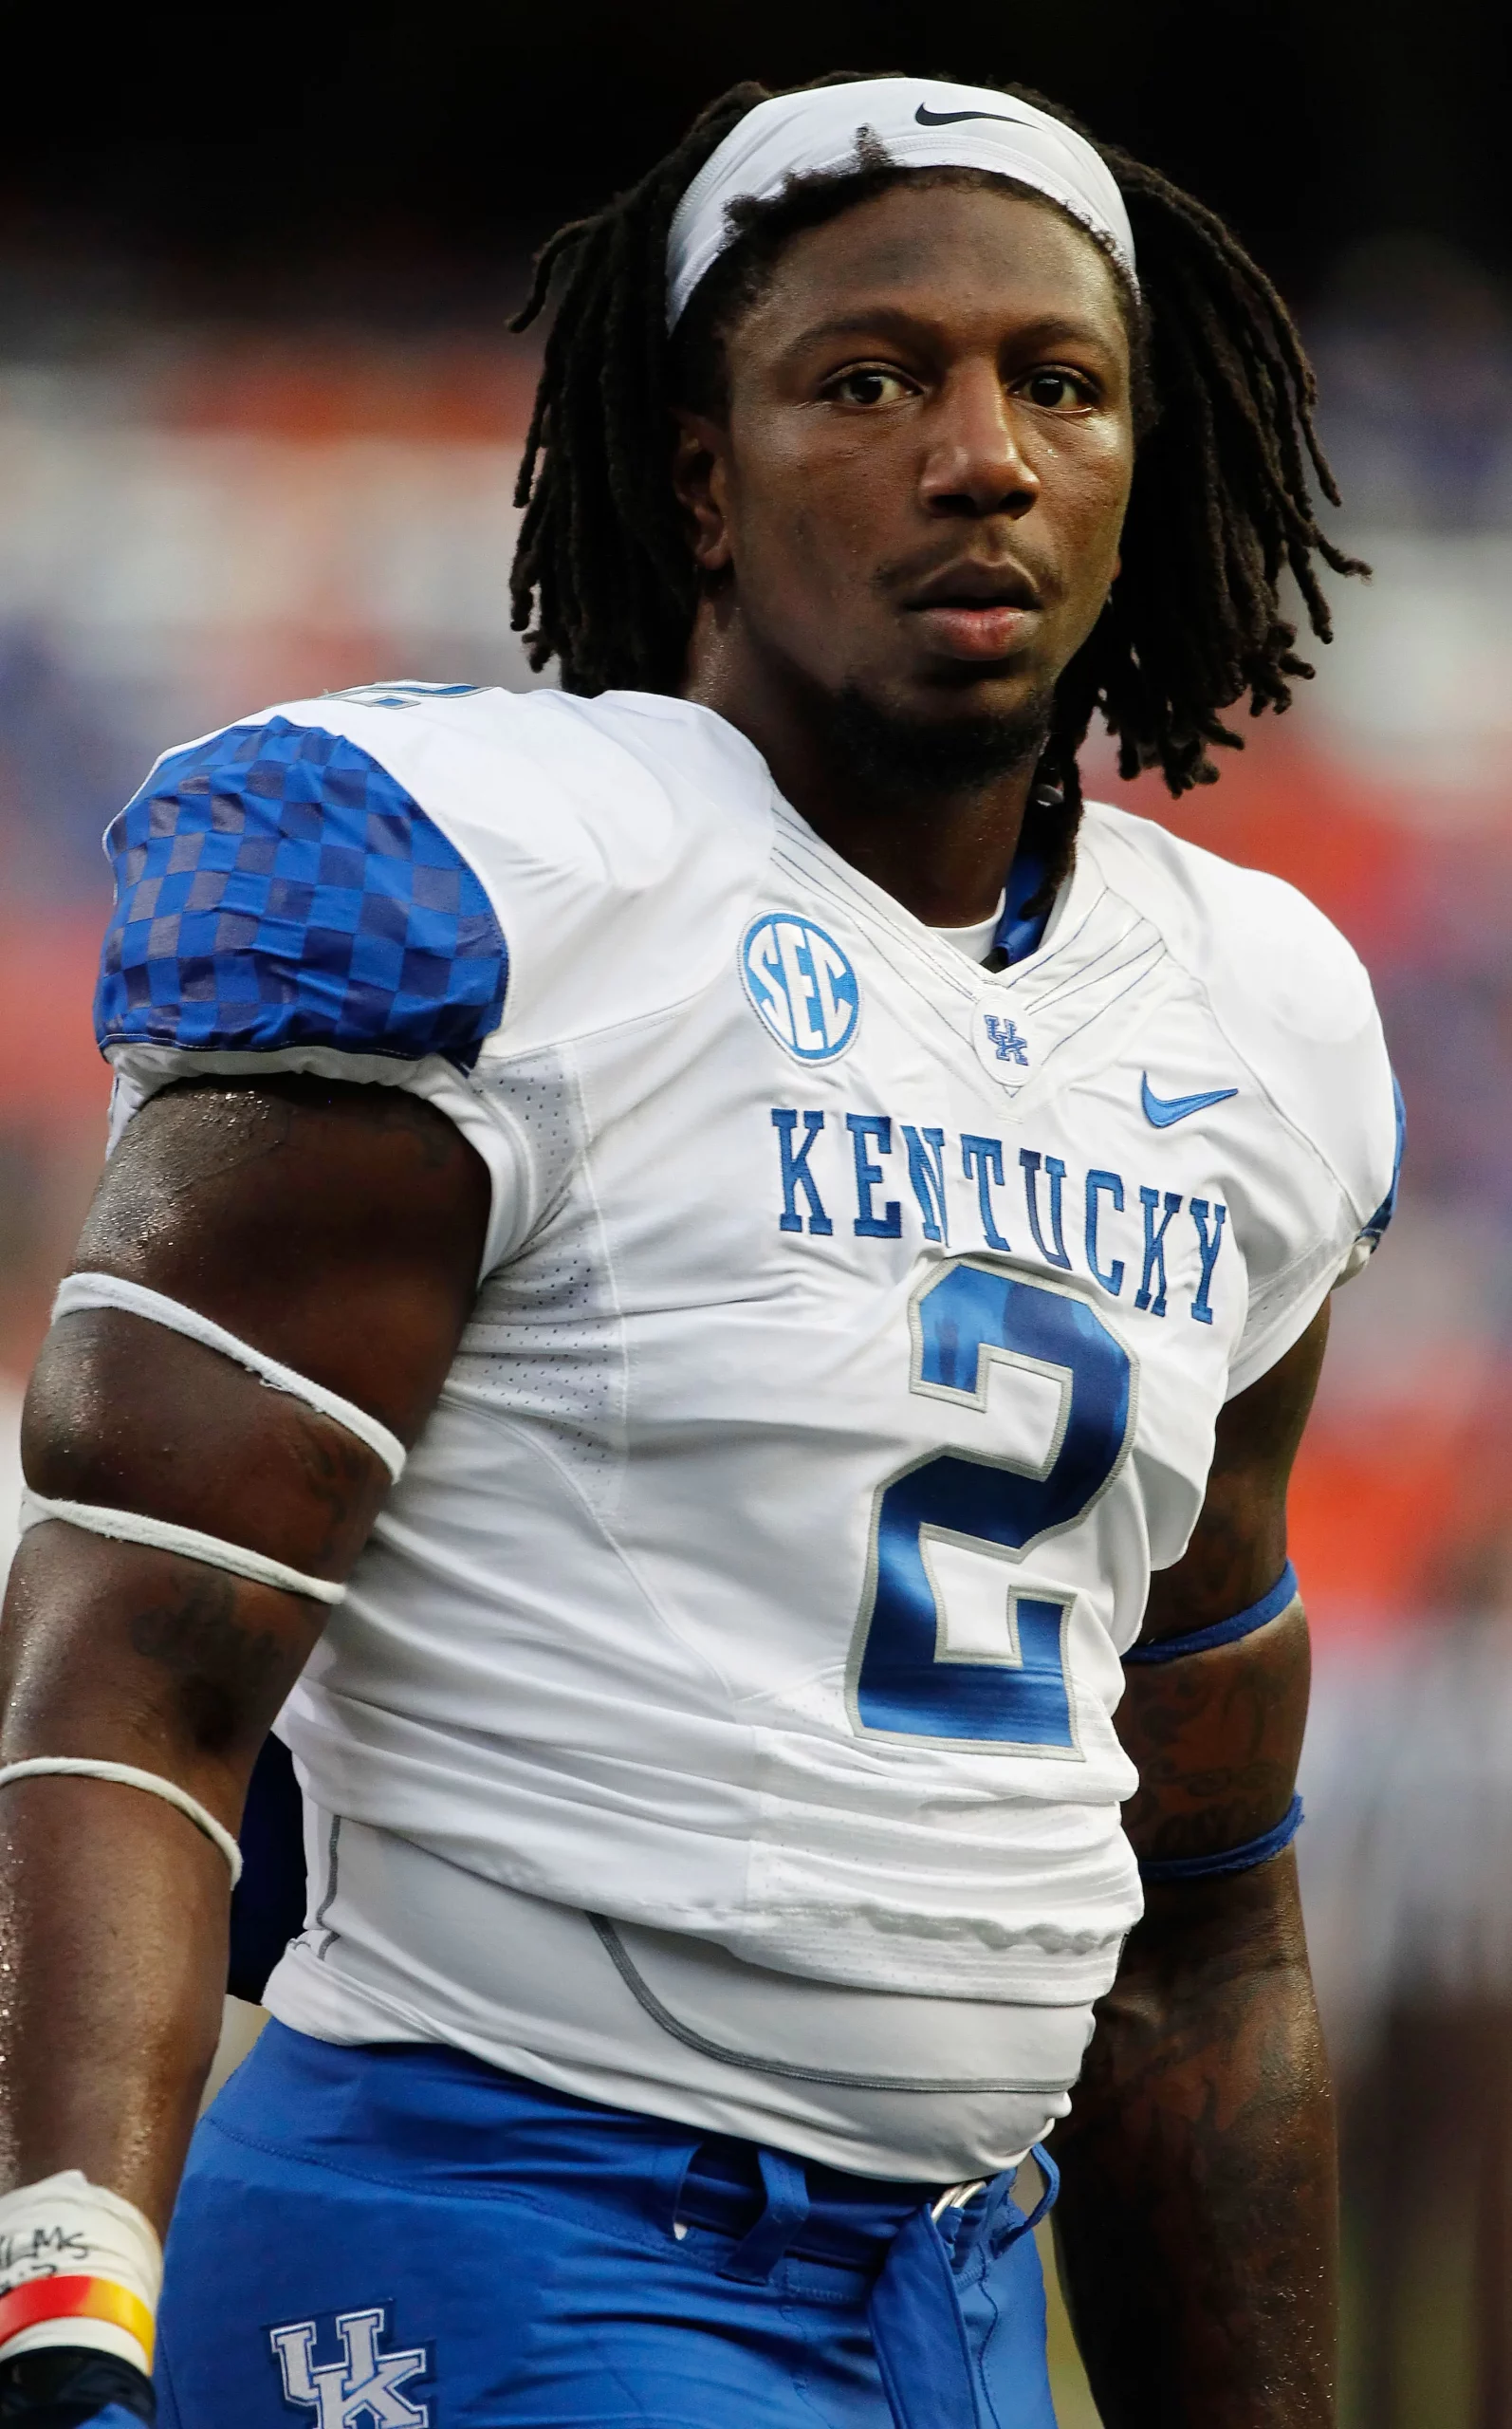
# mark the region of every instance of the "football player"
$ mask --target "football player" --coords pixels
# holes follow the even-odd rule
[[[30,1390],[26,1526],[5,1619],[1,2420],[120,2429],[154,2416],[177,2429],[502,2429],[530,2423],[1049,2429],[1042,2283],[1015,2172],[1053,2126],[1062,2267],[1089,2375],[1109,2428],[1318,2429],[1333,2417],[1334,2132],[1292,1863],[1308,1652],[1283,1505],[1337,1285],[1366,1261],[1391,1213],[1400,1125],[1370,985],[1348,945],[1298,894],[1080,795],[1077,757],[1093,712],[1175,791],[1208,779],[1226,707],[1282,708],[1303,672],[1277,587],[1286,572],[1324,639],[1316,561],[1353,569],[1317,526],[1311,375],[1280,299],[1206,209],[1019,92],[893,76],[728,95],[637,187],[547,247],[526,319],[558,291],[525,468],[515,608],[562,686],[527,695],[401,681],[281,706],[167,754],[109,832],[118,887],[97,998],[117,1142]],[[273,1727],[303,1793],[309,1908],[266,1990],[274,2021],[190,2142],[218,2021],[243,1796]]]

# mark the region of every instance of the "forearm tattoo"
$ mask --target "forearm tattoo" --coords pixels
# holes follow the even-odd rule
[[[1336,2171],[1332,2097],[1303,1944],[1292,1858],[1225,1882],[1155,1890],[1105,2002],[1070,2117],[1053,2138],[1064,2177],[1058,2233],[1078,2335],[1107,2429],[1326,2429],[1334,2417]]]

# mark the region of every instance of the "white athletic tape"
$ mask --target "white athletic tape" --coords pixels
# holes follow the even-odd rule
[[[242,1872],[242,1855],[236,1839],[200,1802],[175,1783],[138,1767],[91,1757],[39,1756],[0,1766],[0,1787],[29,1777],[56,1775],[98,1778],[135,1788],[157,1797],[179,1810],[216,1846],[228,1863],[234,1888]]]
[[[396,1482],[407,1461],[404,1446],[387,1427],[355,1403],[257,1349],[197,1310],[136,1282],[100,1272],[76,1272],[64,1277],[52,1306],[52,1322],[71,1313],[99,1307],[125,1311],[177,1332],[234,1361],[272,1389],[297,1399],[356,1436],[379,1457]]]
[[[23,1533],[49,1520],[57,1520],[104,1537],[173,1552],[267,1586],[336,1605],[345,1598],[345,1585],[304,1573],[277,1560],[186,1526],[117,1508],[49,1497],[24,1487],[21,1498],[20,1528]]]
[[[43,2346],[84,2346],[113,2355],[150,2375],[155,2317],[162,2287],[162,2250],[153,2224],[135,2205],[72,2169],[18,2188],[0,2198],[0,2359],[8,2360]],[[41,2313],[32,2323],[4,2331],[15,2319]]]

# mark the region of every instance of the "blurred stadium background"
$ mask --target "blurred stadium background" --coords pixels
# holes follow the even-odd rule
[[[1013,77],[1044,88],[1226,210],[1302,314],[1322,379],[1324,433],[1347,500],[1339,533],[1377,567],[1369,590],[1337,584],[1338,639],[1294,714],[1248,731],[1219,788],[1179,807],[1097,770],[1106,788],[1217,849],[1299,882],[1344,928],[1373,969],[1409,1111],[1402,1210],[1374,1275],[1337,1303],[1334,1347],[1295,1492],[1294,1550],[1317,1630],[1318,1685],[1301,1853],[1317,1969],[1342,2095],[1349,2245],[1349,2417],[1364,2429],[1512,2429],[1512,226],[1503,185],[1506,13],[1445,0],[1432,18],[1361,0],[1064,0],[1053,22],[1022,28],[971,0],[924,40],[899,6],[619,11],[592,0],[554,15],[437,0],[427,9],[223,11],[213,28],[163,10],[39,60],[0,172],[0,1529],[13,1512],[20,1389],[100,1162],[105,1086],[88,1024],[93,961],[107,894],[98,838],[158,750],[265,700],[390,676],[526,683],[506,603],[513,474],[535,364],[503,331],[532,247],[559,218],[636,174],[701,102],[747,73],[784,83],[842,64]],[[1056,2327],[1062,2429],[1093,2421],[1062,2323]]]

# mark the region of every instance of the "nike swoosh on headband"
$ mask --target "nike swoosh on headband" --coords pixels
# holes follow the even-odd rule
[[[1234,1086],[1168,1099],[1158,1096],[1152,1090],[1147,1072],[1142,1077],[1141,1103],[1146,1117],[1154,1127],[1165,1128],[1205,1108],[1236,1096],[1239,1090]]]
[[[922,126],[936,127],[977,120],[989,120],[995,122],[1022,124],[1026,122],[1013,115],[980,111],[938,112],[931,110],[925,104],[919,104],[914,113],[916,122]]]

